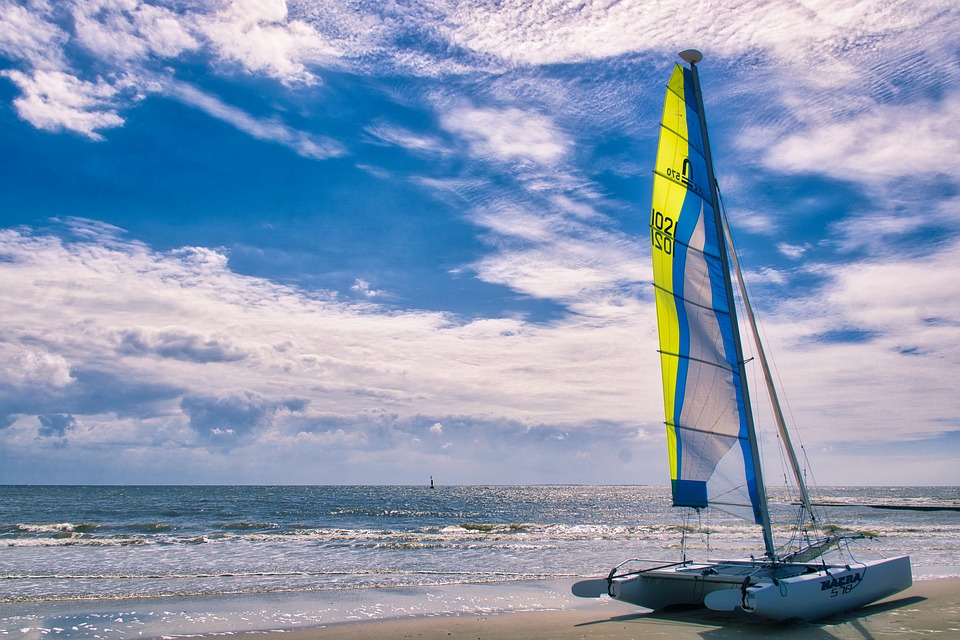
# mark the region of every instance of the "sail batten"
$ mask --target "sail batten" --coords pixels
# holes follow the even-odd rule
[[[720,308],[708,306],[692,300],[684,298],[681,296],[674,296],[678,299],[684,302],[700,308],[706,310],[721,314],[729,315],[729,310],[725,308]],[[662,292],[670,294],[670,291],[662,288],[655,284],[654,287]],[[681,354],[673,354],[676,355],[683,355]]]
[[[730,435],[702,428],[667,423],[667,427],[673,427],[677,429],[722,438],[726,438],[732,441],[742,440],[746,440],[746,438],[738,435]]]
[[[663,352],[664,351],[657,351],[663,356],[675,357],[676,358],[693,361],[718,368],[731,373],[735,373],[734,369],[728,367],[723,364],[704,360],[687,355]]]

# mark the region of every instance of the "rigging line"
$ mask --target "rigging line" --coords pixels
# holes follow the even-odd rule
[[[756,348],[761,357],[761,363],[764,369],[764,378],[778,430],[786,445],[787,454],[806,510],[814,525],[817,525],[818,516],[813,509],[804,478],[805,474],[801,467],[791,444],[791,440],[778,398],[778,393],[761,340],[759,332],[760,328],[753,311],[747,299],[749,295],[747,287],[737,255],[731,230],[726,220],[725,210],[716,185],[713,185],[717,195],[720,216],[718,222],[722,226],[725,242],[729,245],[732,265],[737,275],[737,281],[740,286],[744,306],[748,311],[747,316],[753,335]]]
[[[709,536],[710,532],[709,527],[704,527],[703,522],[702,515],[702,511],[698,510],[697,512],[698,528],[700,534],[701,540],[705,542],[708,556],[710,552],[710,538]]]
[[[779,397],[786,406],[787,411],[790,415],[790,420],[793,430],[797,435],[799,442],[800,448],[804,449],[804,443],[794,414],[789,399],[787,396],[778,365],[775,358],[772,353],[769,345],[771,344],[766,332],[762,317],[759,317],[754,308],[754,313],[757,325],[764,338],[767,345],[767,360],[771,365],[775,374],[779,388]],[[721,209],[725,214],[725,208],[720,191],[719,185],[717,185],[717,191]],[[743,281],[743,287],[748,290],[748,295],[753,295],[751,286],[749,282]],[[730,237],[733,244],[736,244],[731,233]],[[806,452],[804,451],[804,456],[806,461]]]

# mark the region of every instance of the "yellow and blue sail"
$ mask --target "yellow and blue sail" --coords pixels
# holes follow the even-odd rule
[[[712,506],[759,523],[760,513],[757,473],[750,451],[750,430],[736,342],[727,268],[720,250],[722,239],[709,182],[704,139],[691,70],[678,63],[667,86],[654,179],[650,229],[670,471],[674,505],[701,508]]]

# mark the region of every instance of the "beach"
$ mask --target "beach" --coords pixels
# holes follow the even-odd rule
[[[703,609],[647,614],[636,607],[607,599],[577,602],[568,609],[541,611],[517,611],[488,614],[466,614],[411,617],[330,625],[322,627],[244,634],[240,637],[274,640],[351,640],[407,638],[425,640],[458,638],[484,640],[552,640],[599,639],[622,640],[637,638],[749,638],[858,639],[933,637],[960,638],[960,578],[916,582],[910,589],[843,616],[835,616],[813,623],[767,623],[756,619],[740,618]]]

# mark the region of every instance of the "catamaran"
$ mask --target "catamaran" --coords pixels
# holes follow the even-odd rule
[[[850,537],[823,533],[790,438],[750,304],[715,180],[697,66],[703,55],[694,49],[678,54],[687,65],[677,63],[667,88],[654,174],[650,232],[673,506],[701,510],[711,507],[756,523],[762,535],[763,553],[746,559],[693,561],[683,557],[679,562],[657,563],[633,559],[614,567],[605,578],[581,581],[573,586],[573,594],[583,597],[607,596],[656,611],[675,605],[701,605],[716,610],[750,614],[774,620],[813,620],[855,609],[908,588],[913,583],[909,556],[867,561],[827,561]],[[735,279],[776,425],[799,493],[798,531],[791,542],[778,547],[774,539],[748,385],[733,284]]]

